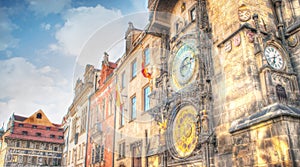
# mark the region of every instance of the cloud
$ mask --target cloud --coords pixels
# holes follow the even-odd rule
[[[19,40],[12,35],[12,31],[18,28],[17,27],[17,26],[11,22],[11,21],[8,16],[8,8],[0,8],[0,51],[6,50],[8,48],[13,48],[17,46]]]
[[[135,11],[147,11],[148,9],[147,10],[148,2],[149,1],[137,0],[130,0],[130,1],[133,5],[135,9]]]
[[[39,109],[43,110],[52,122],[60,123],[63,115],[67,112],[67,108],[71,101],[72,95],[70,82],[65,79],[61,75],[58,70],[50,66],[46,66],[38,68],[34,65],[23,58],[19,57],[15,57],[10,59],[0,61],[0,77],[2,80],[0,83],[0,88],[1,92],[0,97],[0,122],[7,122],[9,117],[13,112],[20,115],[29,116],[33,113]]]
[[[51,25],[48,23],[41,23],[41,25],[40,25],[42,29],[46,30],[47,31],[51,29]]]
[[[27,2],[29,5],[29,10],[33,11],[35,14],[40,15],[47,16],[47,15],[52,13],[56,14],[61,12],[64,10],[69,8],[71,4],[71,0],[27,0]]]
[[[65,22],[63,26],[57,31],[55,36],[58,42],[58,46],[55,48],[60,48],[67,54],[75,56],[78,56],[84,44],[89,38],[96,30],[104,25],[114,19],[122,16],[120,10],[109,10],[99,5],[93,7],[81,7],[69,9],[64,15],[63,18]]]

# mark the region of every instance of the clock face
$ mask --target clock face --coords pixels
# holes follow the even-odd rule
[[[192,106],[188,105],[180,109],[177,113],[173,122],[172,137],[173,143],[177,156],[183,158],[181,157],[186,157],[190,155],[194,150],[196,148],[198,139],[196,131],[197,114],[196,109]]]
[[[273,68],[278,70],[282,69],[284,65],[284,61],[280,51],[276,48],[272,46],[267,46],[265,49],[264,54],[267,61],[269,65]]]
[[[197,61],[195,53],[193,49],[188,45],[184,45],[179,48],[179,49],[176,53],[176,54],[171,65],[172,81],[177,90],[188,84],[195,78],[195,74],[197,67]]]

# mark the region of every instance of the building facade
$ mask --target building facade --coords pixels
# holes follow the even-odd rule
[[[80,78],[77,80],[74,91],[75,91],[75,95],[72,103],[69,108],[67,115],[64,118],[64,127],[65,131],[64,133],[65,137],[64,156],[65,160],[63,165],[73,167],[75,166],[77,167],[85,166],[86,158],[87,143],[88,121],[89,101],[89,97],[92,93],[94,89],[95,76],[98,70],[91,65],[87,65],[85,69],[83,82]]]
[[[119,100],[117,106],[116,114],[115,143],[115,150],[116,154],[114,157],[115,162],[113,166],[146,166],[149,162],[155,164],[157,149],[159,147],[158,142],[159,129],[157,123],[147,111],[151,109],[159,99],[152,96],[153,100],[150,100],[150,95],[156,90],[154,77],[158,70],[160,65],[159,63],[160,57],[154,55],[159,55],[162,53],[161,49],[161,39],[157,34],[148,32],[145,30],[140,30],[134,27],[132,23],[129,23],[128,29],[125,35],[126,43],[126,51],[124,55],[118,63],[118,67],[115,71],[116,79],[117,92]]]
[[[1,157],[0,166],[61,166],[62,158],[63,145],[64,141],[63,136],[63,130],[62,125],[51,123],[43,112],[40,110],[35,113],[29,117],[25,117],[16,115],[12,115],[7,126],[7,130],[3,133],[1,141]]]
[[[148,0],[148,6],[150,13],[148,26],[143,30],[138,30],[131,22],[125,35],[126,45],[124,54],[116,64],[109,62],[107,53],[101,66],[102,70],[97,72],[96,86],[88,90],[93,93],[89,98],[89,130],[83,146],[87,145],[86,166],[115,166],[119,167],[162,166],[218,166],[222,167],[241,166],[297,166],[300,162],[299,138],[300,120],[300,33],[300,2],[295,0],[224,1],[210,0]],[[75,104],[70,110],[69,126],[64,134],[69,134],[68,141],[72,143],[78,131],[79,124],[73,122],[83,117],[77,114]],[[74,143],[68,146],[67,165],[76,166],[77,149],[83,148]],[[78,98],[84,96],[78,93]]]
[[[113,74],[114,69],[117,67],[117,64],[109,62],[109,54],[105,53],[102,63],[101,70],[97,73],[96,78],[97,83],[94,92],[89,99],[90,107],[89,126],[88,139],[88,143],[87,147],[88,151],[86,166],[97,167],[109,167],[113,166],[114,146],[113,141],[115,124],[114,126],[115,110],[115,78]]]
[[[168,121],[164,139],[160,144],[166,148],[164,152],[159,154],[162,166],[295,166],[299,163],[299,135],[300,107],[299,86],[300,54],[299,36],[300,22],[299,1],[278,0],[260,1],[232,1],[200,0],[196,1],[188,0],[149,0],[150,20],[150,30],[160,34],[163,42],[163,49],[169,52],[162,52],[161,67],[161,72],[156,80],[156,84],[162,95],[159,105],[151,111],[161,124],[165,118]]]

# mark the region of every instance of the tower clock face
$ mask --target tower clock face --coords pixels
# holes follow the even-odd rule
[[[284,65],[284,61],[282,55],[282,54],[276,47],[272,46],[267,46],[265,49],[264,54],[267,61],[269,65],[273,68],[278,70],[282,69]]]
[[[197,59],[194,50],[188,45],[184,45],[179,48],[174,57],[171,65],[172,81],[174,85],[177,90],[180,89],[191,82],[195,79],[195,75],[197,68]]]
[[[196,131],[197,114],[196,110],[193,106],[189,105],[180,109],[177,113],[173,121],[172,132],[171,137],[175,152],[175,153],[178,157],[183,158],[189,156],[194,150],[196,148],[198,139]]]

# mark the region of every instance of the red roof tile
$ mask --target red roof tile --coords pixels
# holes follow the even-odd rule
[[[21,116],[17,115],[14,115],[14,119],[17,121],[23,121],[28,118],[26,117]]]
[[[56,143],[62,144],[64,143],[64,139],[52,138],[41,137],[35,136],[24,135],[16,134],[10,134],[6,136],[6,137],[14,139],[30,140],[37,141],[45,142]]]

